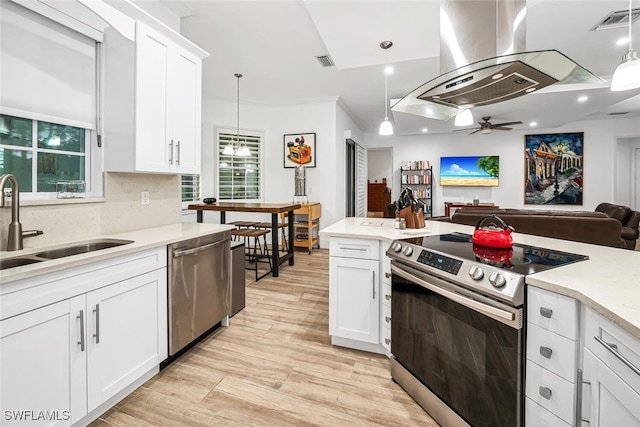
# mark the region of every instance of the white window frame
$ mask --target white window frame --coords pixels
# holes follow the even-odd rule
[[[189,204],[197,203],[200,201],[202,192],[202,174],[181,174],[181,206],[182,210],[186,210]],[[182,199],[182,190],[184,186],[182,183],[182,176],[191,176],[198,177],[197,182],[197,193],[192,200],[186,201]]]
[[[102,175],[100,172],[96,173],[92,147],[94,141],[96,137],[96,132],[83,126],[83,123],[72,123],[55,117],[51,117],[12,109],[5,107],[0,107],[0,114],[27,119],[32,121],[32,145],[28,147],[23,146],[5,145],[0,144],[0,148],[12,150],[27,151],[33,152],[31,173],[32,183],[37,183],[37,153],[45,153],[77,155],[77,152],[70,152],[40,148],[37,147],[38,130],[38,122],[45,122],[81,128],[84,128],[85,136],[84,162],[85,174],[85,197],[101,197],[102,193]],[[20,190],[20,197],[22,201],[27,201],[48,200],[57,199],[57,192],[27,192]]]
[[[244,130],[240,129],[240,139],[242,142],[242,136],[256,137],[260,139],[259,156],[260,180],[260,184],[259,188],[260,196],[259,198],[244,199],[226,199],[222,200],[219,195],[220,195],[220,154],[221,150],[220,143],[220,134],[225,134],[236,135],[239,131],[236,129],[222,128],[216,128],[215,149],[215,171],[216,193],[218,196],[218,201],[233,201],[255,203],[263,202],[264,198],[265,179],[264,168],[264,148],[265,142],[264,131],[248,130]]]

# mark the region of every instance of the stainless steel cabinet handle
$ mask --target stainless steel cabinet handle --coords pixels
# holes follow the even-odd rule
[[[169,145],[170,149],[169,164],[172,165],[173,163],[173,140],[171,140]]]
[[[176,165],[180,165],[180,141],[178,140],[176,144],[177,155],[176,160]]]
[[[385,338],[385,342],[388,346],[391,342],[392,341],[388,338]]]
[[[548,347],[544,346],[540,346],[539,350],[541,355],[546,358],[550,359],[552,354],[552,349]]]
[[[387,300],[391,300],[391,295],[387,294],[385,296],[386,301]]]
[[[343,247],[339,247],[340,250],[350,250],[355,251],[366,252],[367,250],[367,248],[361,248]]]
[[[553,311],[552,309],[544,307],[540,307],[540,313],[542,316],[547,318],[551,318]]]
[[[595,340],[601,344],[610,352],[623,363],[633,371],[636,375],[640,376],[640,369],[622,355],[617,351],[617,345],[613,344],[606,343],[601,337],[595,336]]]
[[[96,338],[95,339],[96,344],[100,343],[100,319],[99,304],[96,304],[95,308],[93,311],[95,314],[95,334],[92,336]]]
[[[79,315],[77,316],[80,320],[80,339],[78,342],[81,348],[81,352],[85,350],[85,343],[84,334],[85,336],[84,329],[84,310],[80,310]]]
[[[580,421],[590,423],[589,419],[582,417],[583,392],[583,385],[585,384],[590,385],[590,381],[583,380],[583,373],[582,369],[577,369],[577,379],[576,384],[577,388],[576,393],[576,410],[575,417],[576,415],[577,424],[578,426]]]
[[[375,286],[376,288],[375,277],[375,271],[372,271],[372,283],[373,299],[377,298],[376,297],[376,293]]]
[[[388,323],[392,322],[391,321],[391,317],[389,316],[385,316],[385,321]]]
[[[546,387],[540,386],[539,389],[539,394],[544,398],[548,400],[550,400],[552,395],[552,390]]]
[[[386,278],[390,278],[391,277],[391,273],[387,272],[385,272],[385,276]]]

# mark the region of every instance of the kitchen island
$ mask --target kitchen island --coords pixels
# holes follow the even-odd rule
[[[525,313],[520,321],[525,343],[515,359],[522,368],[524,385],[515,410],[524,418],[516,424],[529,426],[548,425],[567,426],[580,425],[580,419],[589,419],[592,425],[611,425],[640,426],[640,252],[515,233],[514,243],[527,245],[532,254],[556,251],[585,255],[588,259],[529,274],[524,277],[525,289],[524,307],[520,298],[519,307]],[[393,273],[386,253],[392,241],[432,235],[450,235],[443,242],[449,241],[452,232],[472,234],[474,227],[429,220],[422,230],[395,230],[391,219],[347,218],[320,231],[330,239],[329,327],[332,344],[391,355],[391,330],[398,340],[393,353],[407,346],[406,338],[426,327],[431,335],[436,324],[423,324],[424,317],[401,311],[392,314],[391,307],[400,308],[399,301],[405,301],[404,287],[396,289],[396,283],[403,283],[394,263]],[[441,366],[436,351],[419,356]],[[420,318],[423,327],[406,325],[406,318]],[[474,325],[447,311],[447,316],[462,320],[466,329],[474,329]],[[445,255],[442,276],[447,279],[450,267]],[[402,242],[403,259],[418,251],[404,253],[409,247],[408,242]],[[401,370],[394,371],[393,364],[400,366],[394,356],[391,375],[397,380]],[[477,280],[472,270],[463,269],[460,274]],[[455,358],[449,371],[456,372],[458,365]],[[422,401],[412,394],[413,385],[406,389],[422,405]],[[444,424],[449,425],[434,412],[432,416]],[[475,342],[480,353],[484,340]],[[484,329],[479,329],[474,336],[484,336]],[[453,341],[446,349],[455,353]],[[420,313],[429,305],[420,303]],[[422,241],[413,239],[413,244],[419,246]],[[392,317],[405,323],[391,322]],[[425,296],[431,292],[427,286]]]

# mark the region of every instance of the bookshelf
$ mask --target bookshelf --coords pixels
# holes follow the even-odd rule
[[[402,161],[400,170],[401,174],[401,190],[410,187],[415,197],[419,198],[425,205],[425,217],[431,217],[433,214],[433,203],[432,180],[433,182],[432,168],[428,160],[420,160],[416,161]]]

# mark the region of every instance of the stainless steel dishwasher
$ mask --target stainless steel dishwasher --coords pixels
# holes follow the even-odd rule
[[[168,258],[168,302],[169,356],[174,355],[201,335],[222,320],[230,313],[229,300],[230,278],[230,231],[220,232],[169,245]]]

